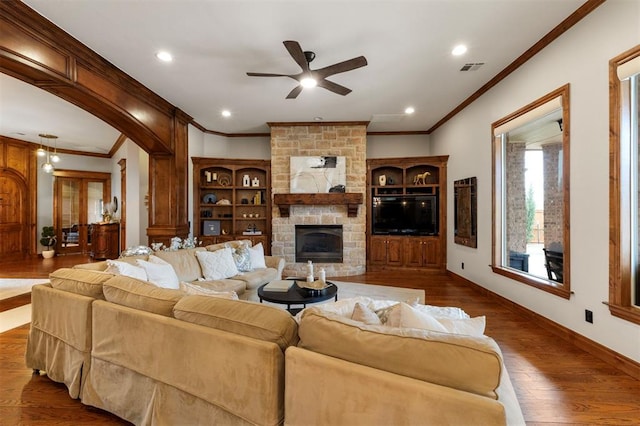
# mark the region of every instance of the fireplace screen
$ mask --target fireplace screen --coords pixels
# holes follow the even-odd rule
[[[296,262],[305,262],[309,261],[321,263],[343,263],[343,234],[342,225],[296,225],[295,230],[295,236]]]

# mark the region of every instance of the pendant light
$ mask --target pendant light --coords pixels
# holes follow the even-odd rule
[[[47,144],[46,155],[46,160],[44,164],[42,166],[43,171],[46,173],[51,173],[54,171],[54,167],[52,163],[52,159],[50,155],[49,147]],[[40,134],[38,135],[42,138],[49,139],[57,139],[57,136],[49,134]],[[57,153],[54,153],[54,156],[56,156],[58,161],[59,161],[59,156],[58,158]],[[56,143],[56,151],[57,149],[57,141]]]
[[[43,134],[39,134],[40,138],[40,146],[36,151],[36,153],[38,157],[42,157],[46,156],[46,152],[43,146],[42,140]]]

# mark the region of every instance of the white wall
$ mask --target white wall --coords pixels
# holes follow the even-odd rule
[[[204,138],[202,156],[205,157],[238,158],[271,160],[270,143],[270,136],[260,137],[228,137],[211,134],[204,134]]]
[[[453,180],[473,176],[478,176],[478,249],[473,249],[454,244],[452,223],[448,227],[448,269],[462,276],[640,363],[640,327],[612,316],[603,302],[608,300],[608,267],[609,119],[608,60],[640,43],[640,3],[636,0],[616,0],[605,3],[531,60],[440,128],[431,135],[432,155],[450,155],[448,166],[448,217],[453,221]],[[488,266],[491,262],[491,123],[507,115],[566,83],[570,83],[570,114],[571,197],[570,204],[571,288],[574,294],[567,300],[493,273]],[[585,308],[594,312],[594,324],[584,321]],[[463,261],[466,269],[460,269]]]
[[[378,158],[401,157],[406,157],[427,156],[431,155],[430,140],[430,135],[369,135],[367,138],[367,148],[366,159]]]
[[[148,191],[148,164],[149,158],[148,154],[128,138],[111,159],[112,167],[112,196],[117,196],[121,203],[126,202],[126,226],[125,235],[127,248],[138,245],[147,245],[148,241],[146,234],[146,230],[148,226],[148,210],[144,204],[144,198]],[[118,163],[122,158],[126,158],[126,200],[122,200],[120,172],[121,168]]]

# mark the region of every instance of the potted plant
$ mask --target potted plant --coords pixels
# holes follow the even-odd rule
[[[55,255],[55,250],[51,248],[56,245],[57,239],[54,228],[53,226],[43,226],[42,230],[40,242],[43,246],[47,247],[47,250],[44,250],[42,253],[43,258],[51,258]]]

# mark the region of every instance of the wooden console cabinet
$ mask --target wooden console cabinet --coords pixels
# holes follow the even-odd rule
[[[204,246],[239,239],[250,239],[253,245],[262,243],[266,254],[270,253],[271,241],[271,183],[270,160],[255,160],[193,157],[194,195],[194,204],[193,233]],[[247,234],[255,230],[253,235]]]
[[[418,157],[373,159],[367,160],[367,207],[368,211],[367,236],[367,269],[372,271],[384,269],[406,268],[419,269],[446,270],[446,198],[447,166],[448,156],[436,156],[432,157]],[[374,209],[390,197],[395,197],[399,200],[425,196],[437,201],[437,227],[426,232],[408,232],[402,229],[386,232],[374,227],[375,216]]]
[[[115,259],[119,257],[120,251],[120,239],[120,223],[113,223],[97,224],[91,224],[91,250],[90,254],[93,259]]]

